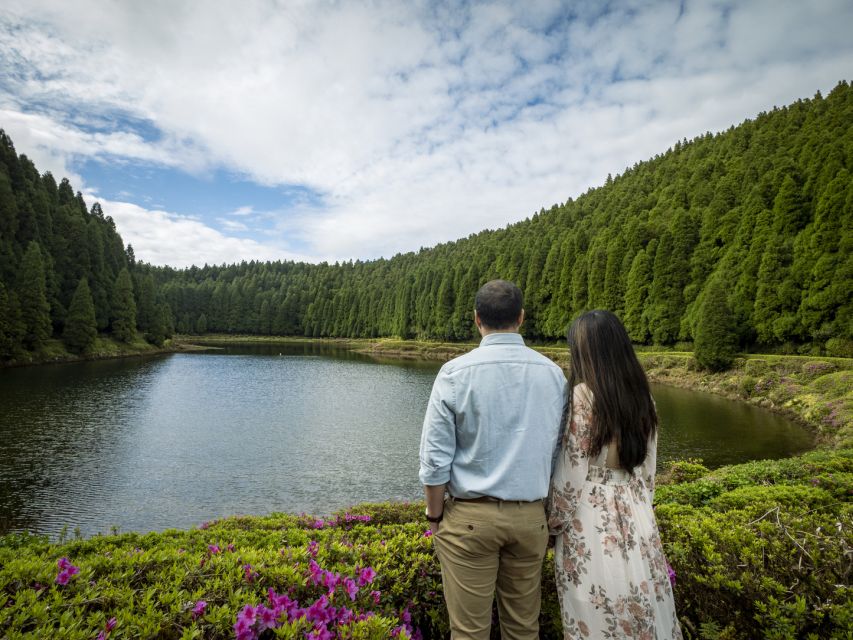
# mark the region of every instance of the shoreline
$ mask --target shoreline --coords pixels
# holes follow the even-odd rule
[[[756,406],[789,419],[806,428],[815,437],[814,448],[853,446],[853,359],[795,355],[741,354],[729,371],[714,373],[698,370],[691,352],[642,349],[636,353],[651,382],[714,395]],[[337,347],[374,358],[442,363],[473,349],[478,343],[431,342],[390,338],[310,338],[299,336],[270,336],[212,334],[202,336],[176,335],[159,348],[139,340],[128,345],[100,336],[93,351],[80,356],[66,352],[58,340],[52,340],[34,360],[0,363],[0,369],[149,356],[216,349],[228,344],[317,344]],[[529,345],[565,369],[569,359],[567,347],[552,344]]]

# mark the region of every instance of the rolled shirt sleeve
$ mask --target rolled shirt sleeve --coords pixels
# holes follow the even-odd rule
[[[441,485],[450,482],[451,467],[456,451],[456,428],[455,401],[453,379],[443,366],[434,382],[423,424],[420,447],[420,461],[419,478],[422,484],[430,486]]]

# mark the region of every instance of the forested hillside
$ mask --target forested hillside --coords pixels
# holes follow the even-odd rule
[[[153,280],[132,274],[135,266],[131,249],[126,250],[113,222],[96,202],[89,211],[80,193],[75,194],[67,178],[58,185],[50,173],[41,174],[25,155],[17,156],[11,139],[0,129],[0,359],[11,359],[27,353],[38,353],[52,337],[61,338],[70,351],[83,353],[91,346],[98,332],[109,333],[125,343],[135,339],[138,325],[152,341],[162,343],[170,329],[171,319],[169,308],[161,302],[157,307]]]
[[[536,339],[562,338],[571,317],[588,308],[609,308],[622,316],[635,342],[667,344],[693,339],[702,320],[702,303],[713,282],[727,295],[706,305],[732,313],[739,346],[828,345],[830,353],[849,350],[853,272],[853,87],[842,81],[825,99],[821,95],[764,113],[722,133],[679,142],[670,150],[607,180],[605,185],[511,226],[388,259],[338,264],[248,263],[181,270],[151,269],[174,313],[179,332],[206,331],[317,336],[398,336],[455,340],[472,338],[471,310],[474,291],[487,279],[501,277],[517,282],[524,290],[528,315],[525,334]]]
[[[708,321],[726,326],[739,348],[824,349],[833,355],[852,355],[851,288],[853,274],[853,87],[843,81],[829,94],[772,110],[719,134],[684,141],[580,196],[508,227],[387,259],[318,265],[292,262],[250,263],[177,269],[136,264],[98,204],[89,211],[65,180],[58,187],[49,173],[41,177],[28,159],[16,156],[8,138],[0,138],[0,339],[32,347],[42,335],[62,335],[75,292],[84,278],[91,292],[98,330],[128,333],[127,268],[131,276],[138,327],[155,340],[167,335],[172,317],[178,331],[350,337],[392,336],[462,340],[473,338],[472,295],[483,282],[496,276],[515,281],[524,289],[528,338],[561,339],[571,318],[584,309],[607,308],[620,314],[637,344],[671,344],[721,334]]]

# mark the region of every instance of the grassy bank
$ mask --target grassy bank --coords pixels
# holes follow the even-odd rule
[[[251,631],[258,631],[264,615],[279,626],[268,637],[301,638],[306,631],[328,629],[339,637],[385,639],[395,632],[404,638],[418,628],[425,638],[448,637],[439,568],[422,516],[423,504],[362,505],[324,520],[280,514],[263,517],[234,517],[186,531],[114,535],[53,543],[39,537],[9,536],[0,539],[0,636],[12,640],[29,637],[93,640],[115,618],[114,628],[104,638],[234,638],[241,618]],[[675,591],[681,621],[688,638],[848,638],[853,631],[853,591],[850,587],[853,505],[853,449],[814,451],[794,459],[743,464],[710,471],[694,463],[676,463],[656,493],[656,509],[666,553],[676,573]],[[558,606],[553,579],[553,557],[549,554],[543,576],[542,638],[561,638]]]
[[[67,350],[63,342],[57,339],[49,339],[42,348],[34,352],[23,352],[14,358],[0,361],[0,368],[72,362],[131,357],[173,352],[179,350],[192,349],[191,345],[179,345],[168,339],[163,346],[157,346],[147,342],[140,337],[129,343],[122,342],[105,336],[98,336],[90,349],[81,354],[76,354]]]

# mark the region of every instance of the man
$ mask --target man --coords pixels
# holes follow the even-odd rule
[[[436,377],[425,416],[420,447],[420,480],[425,486],[428,519],[432,524],[434,545],[440,562],[453,639],[489,638],[493,598],[496,592],[503,640],[538,638],[542,563],[549,535],[544,509],[565,400],[566,377],[555,363],[525,345],[518,331],[524,319],[521,291],[513,284],[499,279],[487,282],[476,294],[474,320],[482,338],[478,348],[445,364]]]

